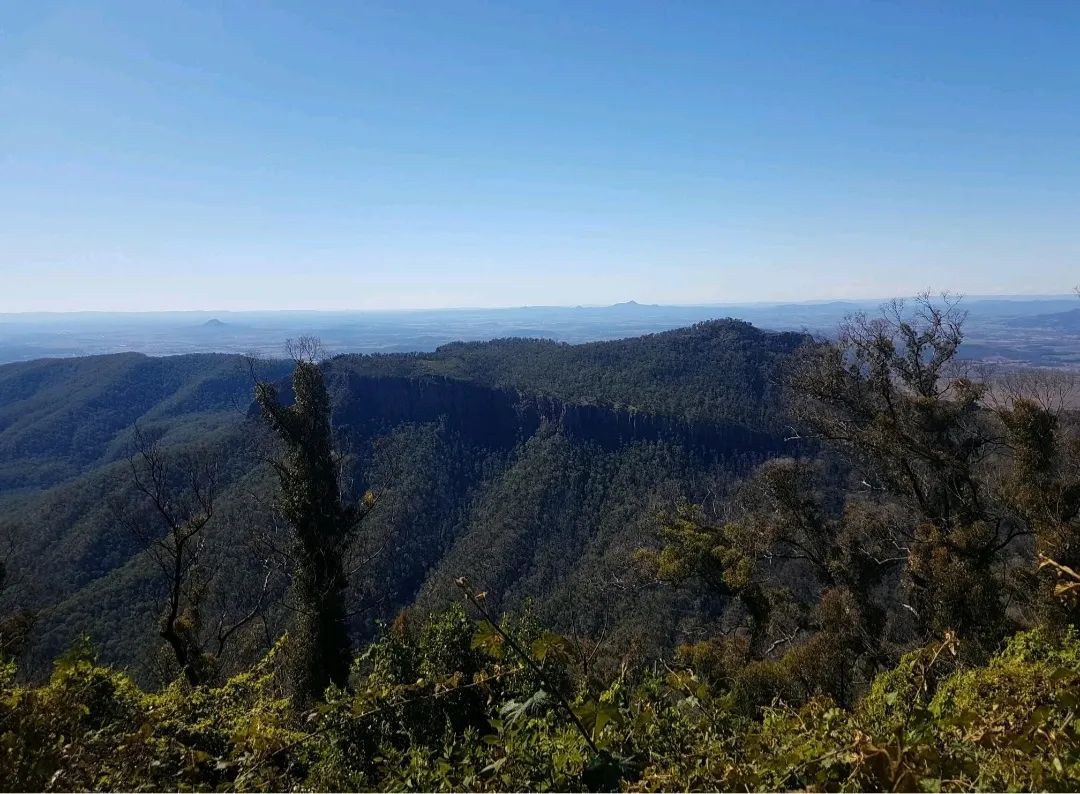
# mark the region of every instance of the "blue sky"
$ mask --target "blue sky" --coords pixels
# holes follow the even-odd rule
[[[1063,293],[1080,280],[1080,2],[1026,0],[755,0],[543,2],[117,1],[0,0],[0,310],[360,309],[638,302],[701,303],[907,295],[927,287],[973,294]]]

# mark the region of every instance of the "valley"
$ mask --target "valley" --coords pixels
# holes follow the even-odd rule
[[[780,431],[778,394],[772,371],[805,340],[800,334],[769,334],[739,322],[719,321],[651,336],[579,345],[513,339],[445,346],[434,353],[338,356],[323,365],[335,405],[334,422],[357,456],[356,488],[386,487],[388,504],[372,518],[377,536],[393,537],[394,549],[370,575],[389,597],[355,623],[360,636],[370,636],[377,621],[415,603],[430,611],[453,601],[452,580],[464,574],[490,587],[493,603],[517,608],[529,597],[555,625],[566,619],[569,601],[580,603],[574,618],[597,630],[606,624],[624,645],[640,641],[659,650],[720,614],[695,608],[701,593],[633,593],[605,587],[605,582],[626,580],[635,550],[650,540],[654,516],[682,499],[701,500],[764,459],[796,450]],[[153,614],[146,561],[110,517],[107,502],[131,487],[127,460],[134,426],[158,430],[167,446],[209,445],[223,454],[223,497],[233,514],[261,515],[271,498],[252,503],[249,485],[265,480],[265,468],[252,448],[251,382],[240,357],[216,354],[157,357],[126,353],[0,366],[0,495],[12,500],[0,520],[35,527],[24,552],[31,578],[49,602],[37,647],[41,666],[84,631],[113,663],[138,666],[146,660],[147,618]],[[243,551],[242,528],[222,523],[216,542]],[[265,376],[286,379],[289,364],[268,362]],[[238,576],[258,575],[258,561],[239,560]]]

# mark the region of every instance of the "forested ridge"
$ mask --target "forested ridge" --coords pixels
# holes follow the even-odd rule
[[[923,299],[850,319],[828,343],[724,320],[640,338],[581,345],[515,339],[448,345],[431,354],[344,356],[324,361],[314,340],[296,341],[288,364],[215,356],[157,359],[123,356],[0,367],[0,754],[0,785],[6,789],[833,790],[1075,789],[1080,780],[1080,638],[1077,626],[1080,437],[1063,378],[973,372],[960,360],[964,316],[956,304]]]
[[[591,404],[675,416],[687,421],[732,421],[754,428],[775,429],[780,408],[776,367],[780,360],[808,340],[804,335],[792,333],[768,333],[736,319],[700,323],[691,327],[629,339],[571,345],[552,341],[516,338],[446,345],[431,354],[343,356],[338,361],[356,372],[372,375],[445,375],[485,385],[556,397],[568,403]]]
[[[433,374],[413,355],[340,357],[322,364],[334,402],[334,423],[351,448],[356,488],[373,478],[390,484],[383,510],[371,519],[383,533],[393,532],[398,553],[380,560],[385,603],[353,619],[360,636],[371,636],[376,618],[390,618],[414,600],[440,607],[449,581],[476,565],[509,583],[508,604],[532,597],[546,610],[558,612],[556,594],[600,578],[599,566],[625,568],[630,553],[652,535],[653,511],[677,495],[701,500],[747,467],[788,447],[776,431],[749,427],[737,417],[761,409],[777,383],[770,375],[745,383],[745,373],[765,361],[765,373],[803,340],[799,335],[772,335],[731,320],[633,340],[573,347],[536,340],[504,340],[484,345],[448,346],[429,356],[438,361],[483,356],[487,374]],[[30,579],[52,599],[47,617],[39,622],[33,665],[42,667],[85,631],[108,660],[130,666],[145,681],[145,646],[154,612],[150,570],[108,503],[131,490],[129,456],[135,424],[160,435],[166,447],[209,446],[219,458],[219,505],[253,520],[268,508],[267,468],[252,434],[252,373],[238,356],[153,357],[124,355],[0,366],[5,426],[0,432],[0,471],[10,471],[3,493],[10,522],[33,529],[23,541]],[[581,593],[577,598],[596,626],[642,597],[657,603],[632,619],[651,648],[674,642],[677,622],[711,620],[711,612],[688,607],[705,596],[700,593],[614,593],[598,601]],[[631,411],[602,392],[623,393],[643,383],[687,407],[677,411]],[[665,385],[653,372],[663,358],[665,339],[676,357],[711,349],[712,355],[695,357],[691,386]],[[506,521],[517,522],[515,554],[452,563],[480,538],[501,535]],[[552,373],[551,385],[526,382],[515,374],[535,351],[543,351]],[[247,529],[229,520],[216,535],[224,547],[245,550]],[[740,393],[751,408],[702,415],[701,404]],[[288,363],[261,363],[257,377],[281,383],[288,398]],[[596,384],[589,400],[555,387],[572,376],[581,387]],[[538,469],[551,488],[519,493]],[[244,560],[238,574],[261,575],[262,560]]]

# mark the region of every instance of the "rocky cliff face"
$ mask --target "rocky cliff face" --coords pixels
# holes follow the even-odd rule
[[[446,377],[374,377],[339,371],[331,373],[330,381],[335,403],[335,424],[358,437],[370,437],[405,423],[443,422],[467,441],[489,448],[509,449],[536,433],[544,425],[553,426],[578,441],[594,443],[609,451],[637,441],[670,441],[705,454],[738,451],[780,454],[784,440],[731,423],[687,423],[671,417],[598,406],[568,403],[548,397],[495,388]]]

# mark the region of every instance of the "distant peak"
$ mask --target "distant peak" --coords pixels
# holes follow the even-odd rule
[[[620,303],[613,304],[612,308],[639,308],[648,306],[649,307],[655,307],[657,304],[644,305],[646,304],[641,304],[634,300],[629,301]]]
[[[216,328],[221,327],[225,327],[226,323],[218,319],[214,318],[209,320],[203,324],[203,327]]]

